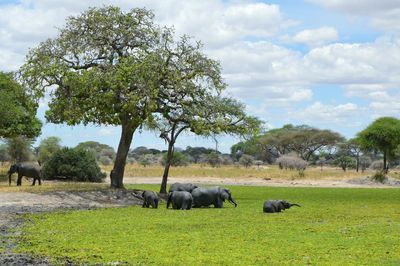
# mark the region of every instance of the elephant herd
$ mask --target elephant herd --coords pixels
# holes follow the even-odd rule
[[[189,210],[193,207],[197,208],[202,207],[208,207],[212,205],[216,208],[222,208],[226,199],[237,208],[237,204],[233,198],[229,189],[221,187],[202,188],[190,183],[173,183],[170,188],[167,200],[167,207],[168,209],[172,203],[172,209]],[[264,213],[271,213],[280,212],[293,206],[297,206],[300,207],[300,205],[290,203],[285,200],[269,200],[264,202],[263,209]],[[159,199],[157,194],[155,192],[146,190],[142,193],[143,201],[142,207],[147,207],[158,208],[158,203]]]

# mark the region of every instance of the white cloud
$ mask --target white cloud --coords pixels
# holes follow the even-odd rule
[[[307,45],[312,47],[324,45],[324,44],[332,42],[337,40],[339,36],[337,30],[333,27],[320,27],[322,28],[313,29],[309,29],[301,31],[296,34],[291,38],[294,42],[307,44]]]
[[[363,108],[353,103],[347,103],[334,105],[330,104],[324,104],[320,102],[316,102],[302,110],[298,110],[294,111],[291,115],[301,121],[304,121],[310,123],[315,123],[333,125],[333,124],[348,127],[355,126],[359,125],[356,123],[347,123],[351,120],[353,120],[362,112]]]
[[[111,136],[115,135],[116,131],[116,127],[102,127],[98,130],[98,134],[101,136]]]
[[[397,32],[400,31],[400,2],[397,0],[359,0],[355,1],[343,0],[308,0],[308,1],[325,7],[329,9],[338,11],[347,14],[351,16],[358,16],[365,17],[370,20],[371,24],[378,29],[389,31],[393,31]]]

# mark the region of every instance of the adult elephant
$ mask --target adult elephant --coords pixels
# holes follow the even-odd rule
[[[227,200],[232,203],[237,208],[237,204],[234,200],[229,189],[224,188],[220,187],[212,187],[210,188],[197,188],[192,191],[193,201],[193,207],[207,207],[213,204],[215,208],[221,208],[223,207],[223,203],[226,199]]]
[[[12,164],[8,172],[9,178],[9,185],[11,185],[11,178],[12,174],[17,173],[18,175],[17,182],[17,186],[21,186],[23,176],[33,178],[33,181],[32,186],[34,186],[36,182],[37,179],[40,186],[41,184],[41,167],[37,165],[27,164],[22,163],[18,163],[16,164]]]
[[[170,192],[168,198],[167,203],[167,207],[168,209],[171,203],[172,203],[173,210],[174,209],[178,209],[187,210],[191,209],[193,203],[193,199],[192,194],[186,191],[172,191],[174,192]]]
[[[195,189],[199,187],[198,186],[191,183],[175,183],[170,186],[169,192],[178,191],[186,191],[190,193]]]

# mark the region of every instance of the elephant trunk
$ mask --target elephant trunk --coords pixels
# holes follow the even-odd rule
[[[289,206],[291,207],[293,206],[302,207],[298,204],[296,204],[294,203]]]
[[[237,204],[231,196],[229,199],[229,203],[230,201],[233,205],[234,204],[235,207],[237,207]]]

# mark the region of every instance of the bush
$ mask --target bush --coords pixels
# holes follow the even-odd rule
[[[356,164],[356,162],[353,158],[349,156],[344,155],[335,159],[334,164],[342,168],[343,171],[345,171],[349,168],[354,168]]]
[[[370,167],[370,166],[372,162],[371,158],[366,156],[361,156],[359,159],[359,165],[363,173],[368,167]]]
[[[214,152],[210,152],[212,153],[206,155],[205,157],[205,161],[213,167],[219,167],[221,163],[221,159],[218,153]]]
[[[307,162],[302,159],[297,157],[284,155],[284,156],[279,157],[276,161],[281,169],[288,169],[293,170],[304,171],[308,165]]]
[[[370,165],[370,168],[374,170],[382,170],[383,168],[383,160],[375,160],[377,161],[373,161]]]
[[[375,173],[372,177],[372,179],[376,182],[384,183],[384,182],[387,178],[385,174],[383,173],[385,172],[379,171]]]
[[[96,161],[95,157],[92,152],[86,151],[82,149],[63,148],[55,153],[48,161],[44,166],[42,171],[43,179],[51,180],[54,179],[59,179],[76,181],[85,182],[101,182],[106,178],[106,174],[101,172],[101,170]]]
[[[252,166],[254,162],[254,158],[250,155],[244,154],[240,157],[239,161],[239,165],[240,164],[246,167],[246,168]]]
[[[172,163],[171,161],[171,166],[186,166],[189,164],[188,159],[185,154],[181,153],[182,152],[175,151],[173,154]],[[161,165],[165,166],[167,158],[167,153],[164,153],[160,160]]]

